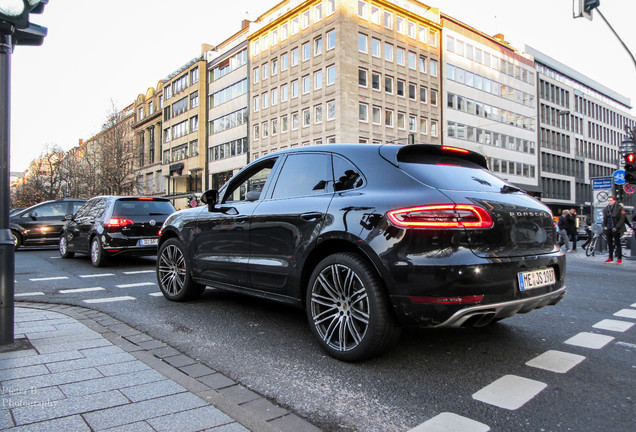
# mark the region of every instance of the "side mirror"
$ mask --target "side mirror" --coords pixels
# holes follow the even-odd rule
[[[73,214],[66,214],[64,218],[65,221],[68,221],[73,219]]]
[[[257,201],[260,197],[260,192],[258,191],[250,191],[246,193],[246,200],[249,201]]]
[[[208,211],[213,212],[214,208],[218,201],[218,190],[214,189],[212,189],[203,193],[201,197],[201,201],[208,206]]]
[[[31,219],[35,220],[36,219],[38,215],[37,211],[32,211],[29,215]]]

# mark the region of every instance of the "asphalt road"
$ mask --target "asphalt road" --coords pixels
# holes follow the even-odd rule
[[[16,301],[24,300],[71,304],[101,310],[211,366],[245,386],[294,411],[326,431],[405,431],[427,422],[440,422],[460,416],[470,423],[461,431],[481,431],[479,423],[495,431],[634,431],[636,389],[636,326],[618,330],[614,326],[636,324],[636,317],[621,317],[614,314],[636,314],[636,262],[621,266],[602,264],[600,257],[586,258],[580,254],[568,256],[567,295],[563,302],[480,329],[436,330],[406,329],[396,347],[384,356],[364,363],[346,364],[325,356],[311,336],[304,311],[240,295],[208,289],[199,301],[175,304],[158,295],[153,258],[127,258],[102,269],[93,268],[86,256],[62,261],[55,249],[24,249],[16,252]]]

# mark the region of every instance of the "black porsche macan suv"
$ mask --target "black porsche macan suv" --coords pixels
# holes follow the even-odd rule
[[[157,277],[161,291],[169,300],[182,301],[198,298],[206,286],[237,291],[305,307],[311,329],[323,349],[332,356],[349,362],[376,356],[397,340],[401,326],[442,327],[480,326],[557,302],[565,295],[565,257],[555,245],[555,230],[551,213],[545,205],[490,173],[483,155],[458,148],[423,145],[381,145],[357,144],[310,146],[273,153],[253,161],[219,190],[207,191],[201,199],[208,205],[175,213],[162,226],[157,263]]]
[[[118,255],[154,255],[157,251],[159,229],[169,215],[175,211],[169,200],[163,198],[141,197],[100,196],[91,199],[70,218],[64,227],[59,242],[59,251],[62,258],[72,258],[76,252],[90,254],[91,262],[96,268],[107,264],[109,258]]]

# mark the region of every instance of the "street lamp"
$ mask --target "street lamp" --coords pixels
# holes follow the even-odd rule
[[[29,13],[41,13],[48,0],[0,0],[0,345],[8,345],[14,343],[14,244],[9,227],[10,222],[9,216],[10,176],[9,162],[10,158],[10,78],[11,71],[10,62],[10,56],[15,45],[41,45],[47,33],[46,28],[29,22]]]

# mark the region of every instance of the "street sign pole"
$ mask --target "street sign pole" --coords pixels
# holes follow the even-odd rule
[[[8,345],[14,343],[14,245],[10,230],[9,210],[10,202],[10,171],[9,167],[10,157],[10,59],[13,48],[13,25],[6,26],[6,22],[0,22],[0,345]]]

